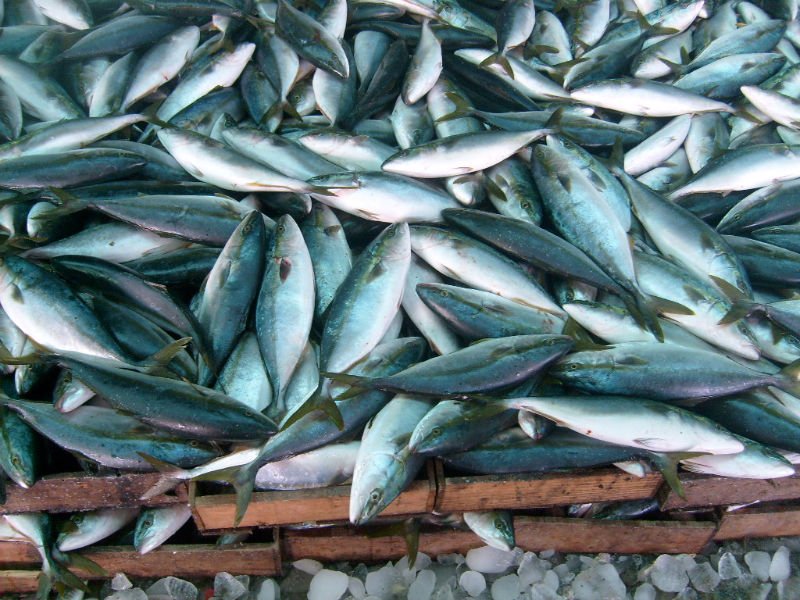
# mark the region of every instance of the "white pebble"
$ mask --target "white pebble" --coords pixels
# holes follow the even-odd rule
[[[687,572],[693,586],[698,591],[704,593],[710,593],[720,584],[720,577],[709,563],[700,563],[692,566]]]
[[[769,573],[770,571],[771,559],[768,553],[763,551],[750,551],[744,555],[744,560],[753,576],[764,582],[768,581],[770,577]]]
[[[772,581],[777,582],[785,580],[789,578],[791,574],[790,553],[789,549],[784,546],[780,546],[773,556],[772,559],[769,570],[769,576]]]
[[[323,564],[316,560],[310,559],[300,559],[292,563],[293,567],[312,576],[317,574],[321,570],[323,569]]]
[[[543,581],[546,574],[550,568],[550,562],[539,559],[532,551],[525,554],[517,570],[521,585],[526,587],[534,583]]]
[[[258,589],[256,596],[256,600],[277,600],[280,596],[280,589],[277,583],[272,579],[269,578],[262,581]]]
[[[514,565],[517,557],[516,553],[505,551],[488,546],[469,550],[466,557],[466,564],[472,570],[487,574],[503,573]]]
[[[106,597],[105,600],[147,600],[147,595],[141,588],[134,588],[132,589],[122,590],[118,591],[113,594]]]
[[[425,569],[420,571],[414,581],[410,586],[408,590],[408,600],[429,600],[435,588],[436,580],[436,576],[433,571]]]
[[[531,600],[562,600],[562,597],[542,583],[537,583],[532,586],[530,596]]]
[[[198,596],[198,591],[195,585],[190,582],[171,576],[161,579],[157,581],[145,591],[149,600],[196,600]]]
[[[554,567],[553,571],[558,577],[561,583],[565,585],[570,583],[574,579],[575,575],[569,568],[567,564],[561,564]]]
[[[624,600],[626,593],[626,589],[616,570],[610,563],[599,563],[578,574],[572,584],[572,589],[575,600],[596,600],[600,598],[607,600]]]
[[[633,600],[655,600],[657,595],[656,588],[652,584],[645,582],[638,587],[634,595]]]
[[[219,572],[214,579],[214,596],[220,600],[237,600],[248,593],[247,587],[238,579],[226,572]]]
[[[546,550],[539,552],[539,557],[543,559],[547,559],[551,558],[555,555],[556,551],[551,549],[550,550]]]
[[[116,573],[111,582],[111,589],[115,591],[120,591],[129,589],[133,587],[132,583],[129,580],[124,573]]]
[[[682,592],[689,583],[689,578],[686,572],[685,563],[680,559],[674,556],[663,554],[658,557],[648,571],[651,581],[656,588],[666,592]]]
[[[359,579],[355,577],[349,577],[348,590],[355,600],[363,600],[367,595],[364,583]]]
[[[718,572],[721,579],[724,580],[739,578],[742,574],[741,569],[734,555],[730,552],[726,552],[721,555],[718,566]]]
[[[491,594],[492,600],[516,600],[520,593],[521,589],[519,577],[515,574],[509,574],[498,579],[491,585]]]
[[[560,581],[559,576],[552,570],[550,570],[545,573],[542,583],[554,591],[557,591],[560,585]]]
[[[348,589],[349,577],[344,573],[326,569],[321,569],[312,578],[307,596],[308,600],[339,600]]]
[[[479,572],[470,570],[462,573],[459,579],[459,585],[467,594],[473,597],[476,597],[482,593],[486,588],[486,582],[484,576]]]
[[[389,563],[376,571],[368,573],[365,583],[366,590],[368,594],[382,597],[389,597],[396,583],[403,580],[399,573],[391,563]]]

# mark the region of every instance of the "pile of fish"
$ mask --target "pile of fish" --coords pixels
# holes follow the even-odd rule
[[[675,467],[733,477],[773,478],[792,475],[800,441],[800,29],[797,0],[738,1],[589,0],[554,4],[547,0],[308,0],[292,4],[284,0],[19,0],[5,5],[0,38],[0,226],[0,334],[4,394],[0,400],[0,467],[19,486],[33,485],[50,443],[75,454],[87,469],[164,472],[151,497],[189,478],[232,482],[238,494],[237,519],[241,519],[253,489],[290,489],[352,482],[350,520],[359,526],[376,517],[416,476],[427,457],[439,457],[456,472],[511,473],[616,464],[638,475],[655,466],[679,490]],[[136,516],[125,509],[112,519],[119,529]],[[173,525],[190,517],[186,509],[164,518]],[[148,512],[142,530],[160,521]]]

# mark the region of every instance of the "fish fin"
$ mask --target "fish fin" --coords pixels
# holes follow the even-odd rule
[[[739,300],[733,302],[731,309],[718,321],[718,325],[729,325],[747,317],[756,312],[765,311],[765,305],[748,300]]]
[[[673,453],[653,453],[652,460],[655,466],[661,473],[665,481],[672,491],[674,491],[680,498],[685,499],[685,492],[677,472],[677,467],[680,461],[686,459],[704,455],[705,453],[675,452]]]
[[[145,453],[139,452],[140,456],[158,471],[163,474],[158,481],[141,496],[139,500],[148,500],[156,496],[161,495],[173,489],[185,477],[175,477],[179,474],[188,476],[188,472],[178,467],[165,462]]]
[[[305,415],[318,410],[327,415],[340,431],[344,430],[344,421],[340,411],[335,402],[330,398],[319,393],[315,393],[295,411],[292,414],[283,424],[281,431],[286,429]]]
[[[141,366],[147,367],[145,370],[149,372],[149,367],[156,368],[166,367],[173,359],[178,354],[187,347],[193,338],[191,337],[184,337],[170,343],[160,350],[145,359],[141,362]]]
[[[686,70],[686,66],[682,64],[674,62],[662,57],[656,57],[658,61],[659,61],[669,68],[672,74],[677,76],[681,76]]]
[[[291,103],[287,101],[285,101],[282,106],[283,111],[291,117],[300,121],[302,121],[302,117]]]
[[[456,106],[452,112],[444,115],[435,120],[435,123],[438,123],[474,115],[475,109],[459,95],[453,92],[446,92],[445,97]]]
[[[47,556],[48,568],[45,572],[44,566],[42,574],[47,576],[50,580],[51,584],[60,585],[69,588],[82,590],[86,593],[91,593],[85,582],[67,569],[65,565],[71,565],[75,559],[73,556],[61,552],[54,547],[46,552]],[[108,575],[104,570],[103,572],[104,576]]]
[[[543,128],[551,130],[554,132],[559,132],[560,134],[562,128],[561,125],[565,111],[565,107],[559,107],[550,115],[548,119],[545,123]]]
[[[257,469],[250,465],[239,470],[234,478],[231,482],[236,492],[236,509],[233,526],[238,527],[245,515],[251,499],[255,484],[255,480]]]
[[[654,298],[647,299],[639,293],[623,299],[631,315],[640,326],[650,331],[660,343],[664,340],[663,333],[658,318],[657,309],[654,305]]]
[[[157,126],[164,129],[177,129],[176,125],[173,124],[158,117],[154,114],[148,114],[145,110],[144,119],[148,124]]]
[[[537,57],[542,54],[559,54],[559,49],[553,46],[541,44],[536,45],[526,45],[523,55],[526,61],[533,57]]]
[[[729,282],[715,275],[709,275],[709,278],[713,283],[726,297],[735,302],[737,301],[750,300],[746,293]]]
[[[335,186],[337,187],[330,186],[328,187],[312,185],[309,189],[307,193],[311,193],[323,196],[335,197],[337,195],[331,190],[335,189],[339,189],[343,188],[348,189],[353,189],[359,186]]]
[[[624,150],[621,136],[616,136],[612,147],[612,151],[608,159],[609,164],[614,167],[624,171]]]
[[[52,354],[43,352],[33,344],[35,351],[29,354],[20,356],[13,356],[5,346],[0,342],[0,362],[9,365],[30,365],[38,363],[54,356]]]
[[[100,577],[108,577],[109,575],[105,569],[94,561],[79,553],[63,553],[55,548],[53,550],[54,557],[62,564],[74,567]]]
[[[691,316],[695,314],[693,310],[679,303],[660,297],[654,296],[650,296],[650,303],[657,311],[661,313],[682,315],[687,316]]]
[[[500,186],[495,183],[490,177],[484,177],[484,184],[488,192],[496,197],[503,202],[507,202],[507,198],[505,193]]]
[[[601,344],[597,344],[593,339],[588,331],[584,328],[573,318],[569,317],[565,323],[562,334],[571,337],[575,343],[575,351],[590,350],[600,350],[608,347]]]
[[[410,518],[400,522],[392,523],[368,528],[365,533],[368,538],[399,537],[403,537],[406,545],[409,566],[414,565],[418,554],[419,546],[419,520],[415,518]]]
[[[502,68],[506,75],[512,79],[515,79],[513,69],[507,57],[499,52],[491,55],[479,63],[479,67],[487,68],[494,64],[495,64]]]
[[[637,438],[633,440],[633,441],[643,447],[650,450],[657,452],[659,446],[658,442],[662,442],[665,440],[662,438]]]
[[[800,359],[799,359],[782,368],[779,373],[778,382],[775,383],[781,389],[795,396],[800,397]]]

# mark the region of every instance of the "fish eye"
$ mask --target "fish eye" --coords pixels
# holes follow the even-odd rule
[[[494,524],[497,529],[504,530],[505,528],[505,524],[503,520],[499,518],[495,519]]]
[[[189,445],[194,448],[200,447],[199,446],[199,442],[196,440],[191,440],[190,442],[189,440]]]
[[[16,455],[11,456],[11,461],[14,466],[19,468],[22,464],[22,460]]]
[[[574,371],[578,369],[578,364],[576,363],[571,363],[568,365],[568,369],[572,371]]]
[[[276,230],[278,234],[281,234],[285,233],[286,229],[284,225],[282,224],[277,226]]]
[[[446,290],[442,289],[441,288],[438,292],[440,296],[444,297],[448,297],[450,296],[450,292]]]
[[[381,498],[381,494],[379,490],[376,489],[371,492],[369,497],[372,502],[378,502]]]
[[[431,435],[437,437],[441,435],[442,433],[442,428],[437,426],[431,429]]]

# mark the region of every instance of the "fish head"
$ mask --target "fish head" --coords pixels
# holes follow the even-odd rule
[[[154,510],[146,510],[140,516],[137,522],[134,534],[134,546],[140,554],[144,554],[155,548],[160,542],[157,514]]]
[[[376,254],[380,256],[382,260],[389,261],[410,261],[411,253],[411,238],[410,229],[408,223],[394,223],[386,228],[380,236],[380,240],[376,247]]]
[[[403,484],[402,478],[403,464],[398,457],[392,454],[377,454],[372,456],[368,464],[357,463],[351,488],[349,516],[351,523],[358,526],[365,524],[375,517],[394,500],[401,490],[398,486]]]
[[[591,351],[575,352],[567,356],[554,365],[548,372],[563,381],[571,381],[580,380],[587,371],[595,371],[600,368],[609,363],[608,357],[603,352]]]
[[[452,425],[456,424],[463,419],[464,411],[464,403],[456,400],[445,400],[440,402],[422,418],[413,431],[408,444],[409,451],[422,455],[434,454],[439,451]]]

